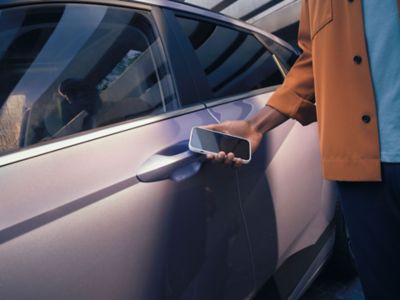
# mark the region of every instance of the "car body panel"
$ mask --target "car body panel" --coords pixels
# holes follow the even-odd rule
[[[333,218],[335,206],[330,183],[323,181],[320,163],[317,128],[316,123],[305,127],[290,119],[284,124],[266,134],[259,148],[253,156],[251,163],[240,168],[239,175],[240,193],[250,237],[254,262],[255,262],[257,283],[262,285],[290,256],[316,243]],[[246,119],[267,104],[272,92],[237,101],[218,105],[211,104],[210,111],[222,121],[236,119]]]
[[[187,145],[173,148],[175,144],[187,139],[192,125],[200,125],[213,122],[207,111],[201,111],[138,128],[3,166],[0,173],[0,187],[2,191],[1,212],[0,282],[2,298],[19,299],[56,298],[60,299],[83,298],[153,299],[201,296],[211,299],[231,299],[229,295],[245,295],[254,285],[247,240],[242,220],[233,169],[206,163],[197,175],[183,180],[172,178],[151,182],[141,182],[136,177],[137,171],[150,156],[156,153],[172,156],[187,150]]]

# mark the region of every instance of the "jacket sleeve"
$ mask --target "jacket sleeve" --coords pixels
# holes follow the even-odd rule
[[[308,3],[308,0],[302,0],[298,40],[299,45],[303,52],[299,57],[287,75],[281,87],[280,86],[271,97],[267,104],[289,117],[298,120],[301,124],[306,125],[316,121],[316,113],[314,89],[314,81],[312,61],[311,40]]]

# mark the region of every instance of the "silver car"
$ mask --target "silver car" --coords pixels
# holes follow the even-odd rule
[[[292,120],[268,133],[249,164],[239,169],[205,161],[203,157],[188,151],[187,141],[192,127],[232,119],[245,119],[264,106],[296,58],[298,53],[288,44],[265,32],[240,21],[190,5],[166,1],[70,0],[66,1],[2,0],[0,10],[0,299],[243,299],[268,295],[269,299],[298,299],[319,272],[333,251],[337,229],[334,221],[342,218],[336,212],[336,193],[332,185],[322,179],[316,125],[304,127]]]

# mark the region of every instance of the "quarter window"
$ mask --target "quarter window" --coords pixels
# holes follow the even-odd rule
[[[286,70],[290,70],[290,69],[298,58],[298,54],[295,52],[291,50],[264,36],[260,36],[260,37],[268,47],[268,49],[269,49],[275,53],[278,58],[285,68]]]
[[[228,28],[208,22],[190,19],[185,17],[178,17],[178,21],[189,39],[210,86],[213,93],[216,98],[234,95],[275,85],[282,83],[283,78],[270,52],[252,35],[248,33]]]
[[[0,10],[0,154],[33,144],[122,121],[135,119],[162,113],[177,108],[177,100],[161,47],[160,40],[153,28],[149,12],[98,5],[59,4],[57,5],[43,5]]]

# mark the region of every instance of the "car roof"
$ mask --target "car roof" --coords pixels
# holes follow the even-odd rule
[[[245,22],[223,14],[218,12],[216,12],[191,4],[180,2],[177,0],[173,1],[169,0],[0,0],[0,9],[6,7],[23,5],[28,4],[62,3],[81,3],[106,4],[127,5],[136,3],[173,9],[181,11],[195,14],[207,17],[226,23],[240,27],[263,35],[289,49],[296,53],[296,51],[290,44],[279,38],[257,27]]]

